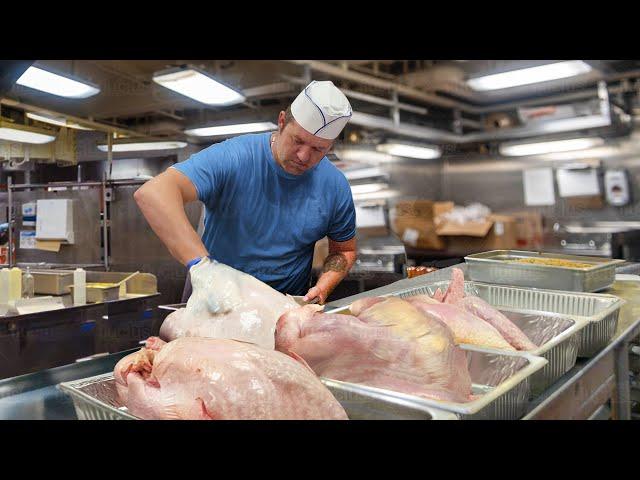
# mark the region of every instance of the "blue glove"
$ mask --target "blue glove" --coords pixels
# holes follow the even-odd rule
[[[196,257],[188,262],[186,266],[187,268],[187,270],[189,270],[195,265],[201,261],[203,257]]]
[[[190,271],[190,269],[201,261],[204,257],[198,257],[189,261],[186,266],[188,271]],[[214,261],[213,257],[210,255],[209,255],[205,258],[209,258],[209,260]]]

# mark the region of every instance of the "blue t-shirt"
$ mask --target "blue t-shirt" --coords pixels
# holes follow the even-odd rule
[[[304,295],[308,289],[315,242],[326,236],[335,241],[347,241],[355,236],[355,211],[350,186],[344,175],[325,157],[313,168],[298,176],[287,173],[274,159],[270,145],[270,133],[238,136],[211,146],[193,155],[189,159],[172,166],[189,178],[197,190],[199,199],[206,206],[205,229],[202,239],[204,244],[214,259],[254,276],[281,292],[293,295]]]

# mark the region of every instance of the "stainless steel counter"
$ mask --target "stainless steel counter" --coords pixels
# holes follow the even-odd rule
[[[71,306],[63,309],[20,315],[0,317],[0,379],[39,371],[71,363],[78,359],[97,354],[118,352],[135,346],[139,340],[157,333],[163,317],[156,307],[159,294],[152,294],[139,297],[82,306]]]
[[[0,381],[0,419],[25,420],[62,420],[77,419],[73,404],[69,396],[57,389],[56,385],[62,382],[75,380],[112,371],[115,365],[121,358],[138,349],[132,349],[102,357],[7,379]]]

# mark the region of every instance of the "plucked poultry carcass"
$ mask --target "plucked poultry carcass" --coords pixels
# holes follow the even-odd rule
[[[438,288],[433,297],[426,295],[416,295],[405,299],[417,307],[424,313],[446,323],[453,331],[457,342],[509,350],[530,350],[538,347],[510,320],[506,316],[482,299],[473,295],[466,294],[464,288],[464,275],[461,269],[453,268],[451,281],[447,290],[443,295]]]
[[[474,296],[466,296],[456,303],[457,306],[474,315],[484,320],[491,325],[514,347],[519,350],[531,350],[538,347],[526,336],[526,334],[501,312],[497,310],[481,298]]]
[[[146,347],[121,359],[115,367],[114,374],[119,398],[131,414],[142,419],[191,419],[198,420],[221,419],[348,419],[345,411],[331,393],[307,366],[280,352],[233,340],[192,337],[179,338],[167,343],[154,336],[146,341]]]
[[[392,318],[380,322],[366,321],[352,315],[318,313],[321,307],[310,305],[286,312],[279,320],[276,331],[276,348],[295,357],[302,357],[318,375],[331,379],[356,383],[439,400],[463,402],[471,400],[471,382],[468,371],[465,353],[455,345],[451,332],[444,324],[426,318],[414,307],[400,299],[390,299],[394,305],[394,318],[402,317],[407,321],[394,323]]]
[[[252,276],[234,269],[222,263],[206,259],[192,268],[190,272],[193,290],[185,308],[176,311],[167,316],[160,329],[160,337],[167,341],[186,336],[235,339],[252,343],[270,349],[274,349],[274,338],[275,326],[280,315],[289,309],[299,307],[292,297],[284,295]]]
[[[487,322],[460,308],[456,305],[452,305],[428,300],[422,296],[410,297],[405,300],[420,310],[425,316],[439,321],[450,327],[457,343],[463,343],[477,345],[492,348],[508,350],[515,350],[513,346],[503,338],[499,331]]]

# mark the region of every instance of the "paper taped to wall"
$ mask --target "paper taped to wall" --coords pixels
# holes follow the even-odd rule
[[[36,249],[41,250],[55,252],[59,252],[61,244],[61,241],[51,240],[36,240],[35,247]]]
[[[555,196],[553,174],[552,168],[537,168],[535,169],[528,169],[523,171],[523,181],[525,205],[530,206],[547,206],[555,204]]]

